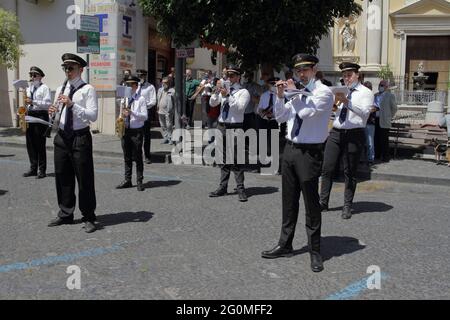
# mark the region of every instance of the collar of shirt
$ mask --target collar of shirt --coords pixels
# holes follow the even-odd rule
[[[240,88],[241,90],[241,87],[239,83],[233,83],[235,84],[231,85],[230,89],[232,88],[234,89],[233,93],[237,92]]]
[[[75,88],[79,88],[84,82],[81,78],[79,79],[74,83],[72,84]],[[69,89],[71,85],[68,81],[68,83]]]

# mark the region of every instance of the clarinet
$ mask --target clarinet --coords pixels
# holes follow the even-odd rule
[[[61,107],[59,102],[57,105],[58,106],[57,110],[58,111],[53,114],[49,125],[45,133],[45,136],[49,138],[51,137],[51,133],[52,129],[53,129],[57,130],[59,125],[61,113],[65,106],[65,104],[64,103]],[[65,90],[68,80],[68,78],[66,78],[63,84],[60,92],[58,96],[63,94]]]

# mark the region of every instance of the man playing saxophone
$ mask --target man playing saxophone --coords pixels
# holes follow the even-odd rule
[[[131,98],[126,98],[125,107],[122,111],[122,115],[124,119],[125,126],[125,130],[124,134],[121,138],[121,143],[124,155],[125,169],[125,180],[119,184],[116,189],[132,188],[132,162],[136,161],[137,185],[137,191],[144,191],[143,182],[143,171],[144,167],[143,162],[143,154],[142,149],[144,134],[144,123],[148,118],[146,99],[137,92],[139,87],[140,79],[135,76],[131,76],[124,80],[126,85],[131,87],[132,91],[132,95]]]
[[[26,141],[27,151],[30,162],[30,170],[23,174],[24,177],[35,176],[37,180],[46,177],[46,139],[45,134],[47,127],[46,125],[38,123],[29,123],[26,132]],[[41,69],[35,66],[31,66],[29,73],[31,85],[27,89],[25,103],[27,107],[27,115],[47,121],[49,120],[48,110],[51,103],[51,99],[50,90],[48,86],[42,83],[42,79],[45,75]]]

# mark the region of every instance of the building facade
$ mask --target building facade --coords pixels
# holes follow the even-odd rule
[[[380,79],[378,73],[382,68],[388,66],[393,75],[391,80],[401,104],[410,104],[425,103],[431,100],[441,100],[444,104],[448,104],[448,100],[450,60],[450,1],[442,0],[366,0],[357,2],[363,7],[362,15],[342,18],[337,20],[334,27],[330,31],[329,36],[321,40],[319,49],[320,67],[328,78],[335,84],[339,81],[340,74],[338,68],[338,64],[343,61],[351,61],[359,63],[365,80],[371,81],[375,89]],[[415,78],[421,71],[427,78],[422,88],[418,88]],[[417,91],[424,91],[422,101],[417,100],[418,95]]]

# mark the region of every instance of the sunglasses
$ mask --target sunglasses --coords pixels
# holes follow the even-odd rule
[[[29,74],[30,78],[35,78],[41,76],[39,74],[35,73],[31,73]]]
[[[63,64],[62,69],[62,70],[66,72],[68,71],[70,72],[74,70],[75,68],[72,66],[64,66]]]

